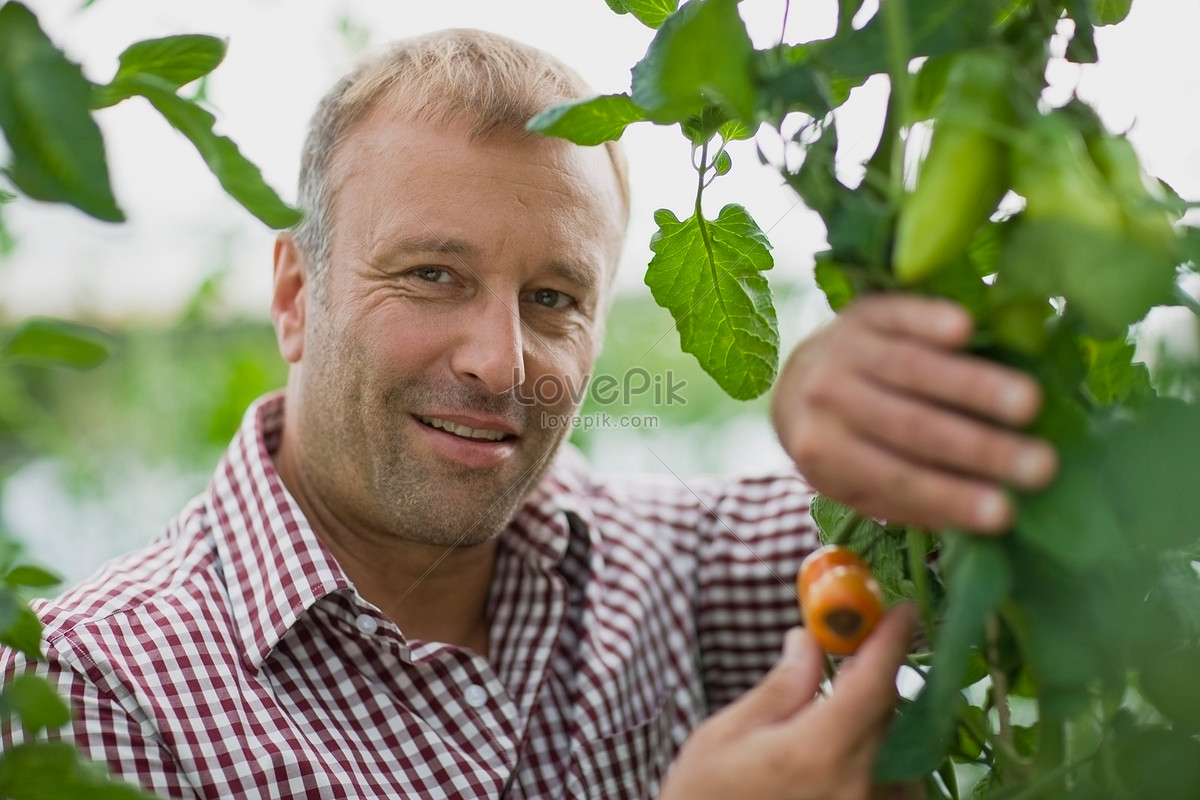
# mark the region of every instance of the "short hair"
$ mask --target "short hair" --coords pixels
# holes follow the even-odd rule
[[[525,130],[526,121],[552,104],[587,97],[594,93],[575,71],[544,51],[494,33],[472,29],[449,29],[395,42],[381,52],[360,62],[322,98],[311,120],[301,159],[298,203],[305,215],[293,231],[297,245],[308,262],[313,292],[321,299],[332,243],[332,207],[336,188],[331,169],[337,149],[354,125],[385,99],[409,115],[412,120],[437,125],[464,118],[470,121],[468,136],[473,141],[503,136],[538,136]],[[618,143],[605,142],[616,176],[623,206],[621,213],[626,220],[630,206],[627,163]]]

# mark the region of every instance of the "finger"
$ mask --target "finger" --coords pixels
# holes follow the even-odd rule
[[[803,715],[814,728],[825,731],[835,751],[849,752],[858,751],[856,755],[873,758],[883,730],[891,717],[897,700],[896,675],[910,647],[917,616],[916,608],[906,604],[890,610],[851,661],[843,665],[834,679],[831,697],[826,701],[811,708]]]
[[[911,459],[952,469],[972,477],[985,478],[1031,490],[1045,487],[1054,476],[1057,461],[1054,449],[1045,441],[992,426],[969,416],[954,413],[942,407],[916,401],[908,396],[867,383],[856,386],[853,394],[847,393],[841,409],[847,424],[868,438],[881,443]]]
[[[782,656],[770,672],[754,687],[716,716],[724,718],[729,736],[737,736],[763,726],[783,721],[812,702],[824,674],[824,653],[810,633],[801,628],[793,628],[786,633]]]
[[[855,323],[864,325],[891,338],[909,337],[950,348],[956,348],[966,343],[973,330],[973,319],[960,305],[944,299],[925,297],[904,293],[867,295],[856,300],[840,315]]]
[[[800,435],[788,449],[810,484],[820,492],[855,509],[861,514],[936,530],[953,527],[980,532],[1002,532],[1011,526],[1014,513],[1012,501],[1002,489],[994,484],[970,478],[905,457],[832,421],[810,420],[803,424]]]
[[[857,344],[855,368],[864,379],[1011,426],[1024,426],[1034,419],[1041,405],[1041,389],[1032,377],[1020,371],[979,358],[932,348],[926,344],[884,334],[862,338]]]

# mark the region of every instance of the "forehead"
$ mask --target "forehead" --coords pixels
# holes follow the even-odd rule
[[[489,198],[499,204],[488,210],[503,212],[511,202],[518,208],[538,205],[544,213],[551,206],[558,214],[623,237],[628,215],[622,180],[605,147],[586,147],[520,130],[476,133],[482,126],[468,117],[429,121],[414,119],[402,108],[381,102],[354,124],[339,141],[328,169],[334,198],[352,192],[361,203],[364,191],[374,190],[390,196],[445,204]]]

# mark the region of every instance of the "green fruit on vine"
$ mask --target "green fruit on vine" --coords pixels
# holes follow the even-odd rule
[[[901,284],[918,283],[952,262],[964,251],[973,234],[996,208],[1008,185],[1008,148],[996,135],[997,131],[1011,122],[1011,67],[1002,57],[989,51],[969,51],[958,56],[949,71],[946,89],[939,105],[929,151],[920,167],[914,191],[905,198],[898,217],[893,263],[894,274]]]

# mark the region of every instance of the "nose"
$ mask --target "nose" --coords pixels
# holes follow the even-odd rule
[[[516,300],[509,303],[489,293],[462,322],[464,330],[451,358],[451,367],[455,373],[493,394],[502,394],[523,383],[525,375],[523,335]]]

